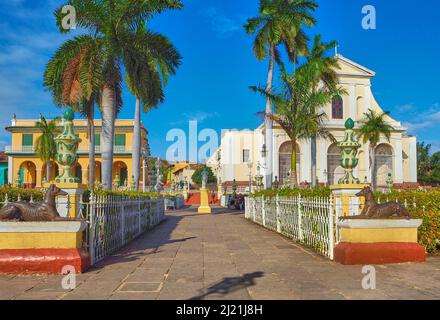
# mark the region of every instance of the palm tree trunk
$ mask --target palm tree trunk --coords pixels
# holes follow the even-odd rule
[[[141,144],[141,140],[140,117],[140,100],[136,96],[135,113],[134,121],[133,138],[132,158],[133,170],[133,178],[135,182],[135,187],[136,191],[139,190],[140,172],[140,160]]]
[[[297,168],[296,164],[297,160],[297,147],[296,140],[292,140],[292,145],[291,164],[291,173],[290,180],[291,188],[293,188],[297,186],[298,185],[297,172]]]
[[[265,143],[267,152],[266,159],[266,188],[271,188],[273,179],[273,135],[273,121],[270,115],[272,115],[272,104],[269,98],[267,98],[266,102],[265,133]],[[275,46],[271,45],[269,57],[269,67],[267,81],[267,85],[266,89],[269,94],[272,90],[274,70],[275,54]]]
[[[375,190],[376,190],[377,178],[376,172],[376,168],[375,149],[375,145],[371,145],[370,143],[370,150],[371,164],[371,168],[372,174],[371,172],[372,189]]]
[[[95,140],[94,119],[94,106],[93,104],[89,106],[88,119],[87,117],[88,125],[88,130],[90,143],[89,150],[89,189],[92,190],[94,189],[95,171]]]
[[[316,158],[317,156],[316,151],[316,145],[317,139],[316,135],[313,135],[311,139],[311,180],[312,186],[314,189],[317,185],[317,175]]]
[[[113,156],[114,144],[114,129],[116,113],[115,106],[115,93],[113,89],[107,85],[105,85],[103,90],[102,97],[102,141],[101,145],[102,163],[102,180],[103,188],[107,190],[111,190],[112,188]]]
[[[46,182],[50,182],[51,181],[50,178],[50,169],[51,167],[50,160],[46,162]]]

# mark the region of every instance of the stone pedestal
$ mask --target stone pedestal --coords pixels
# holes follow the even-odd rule
[[[78,274],[85,271],[90,267],[90,258],[88,252],[83,249],[83,232],[86,227],[86,221],[76,221],[36,222],[0,222],[0,272],[5,273],[19,274],[28,273],[49,273],[60,274],[64,266],[72,266]]]
[[[425,262],[425,250],[417,241],[417,234],[418,228],[422,223],[421,219],[404,220],[400,219],[372,220],[358,219],[360,220],[347,220],[338,222],[340,238],[340,243],[335,247],[334,254],[335,261],[346,265],[371,264],[381,264],[411,262]]]
[[[212,211],[210,206],[209,205],[209,190],[205,188],[201,188],[203,189],[200,189],[200,205],[198,209],[198,213],[205,214],[210,214]]]
[[[68,217],[72,219],[80,218],[81,202],[81,198],[87,186],[79,183],[56,183],[57,187],[68,193],[68,196],[63,197],[61,196],[57,197],[57,210],[62,217]],[[50,188],[51,183],[44,184],[44,188]]]
[[[336,214],[336,217],[348,216],[352,216],[359,215],[364,204],[366,200],[362,197],[357,197],[356,194],[361,191],[365,187],[370,185],[366,184],[338,184],[336,185],[331,185],[330,187],[334,200],[334,206]]]

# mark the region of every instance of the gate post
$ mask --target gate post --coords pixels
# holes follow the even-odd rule
[[[334,230],[333,207],[333,197],[334,196],[330,195],[328,206],[328,221],[329,225],[328,230],[328,235],[329,239],[328,246],[328,251],[329,257],[332,261],[334,258],[334,249],[335,243],[334,239],[335,235]]]
[[[279,196],[277,193],[276,198],[276,214],[277,228],[277,232],[280,233],[281,233],[281,220],[279,204]]]
[[[265,209],[264,194],[262,197],[262,222],[263,226],[266,226],[266,211],[265,213],[266,207]]]
[[[299,232],[298,233],[299,237],[299,241],[302,242],[303,240],[303,234],[302,217],[302,210],[301,205],[302,207],[302,201],[300,193],[299,196],[297,198],[297,205],[298,211],[297,209],[298,215],[298,228]]]

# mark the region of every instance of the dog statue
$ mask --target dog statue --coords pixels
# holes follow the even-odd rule
[[[355,219],[389,219],[394,217],[403,218],[407,219],[407,220],[411,219],[411,215],[405,207],[399,203],[395,202],[389,202],[381,204],[378,204],[375,199],[374,195],[370,187],[364,187],[360,192],[355,195],[359,197],[361,196],[365,197],[365,205],[360,215],[356,216],[352,216],[340,217],[340,220]]]
[[[0,220],[5,221],[28,221],[26,222],[35,221],[56,221],[69,220],[60,216],[56,208],[56,204],[55,200],[58,195],[68,195],[67,193],[56,186],[57,185],[52,184],[45,194],[44,201],[40,203],[30,203],[25,201],[21,201],[8,204],[4,208],[0,209]]]

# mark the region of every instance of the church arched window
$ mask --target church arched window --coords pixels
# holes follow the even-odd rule
[[[343,101],[342,97],[338,95],[339,96],[335,96],[332,100],[332,118],[335,119],[343,119]]]

